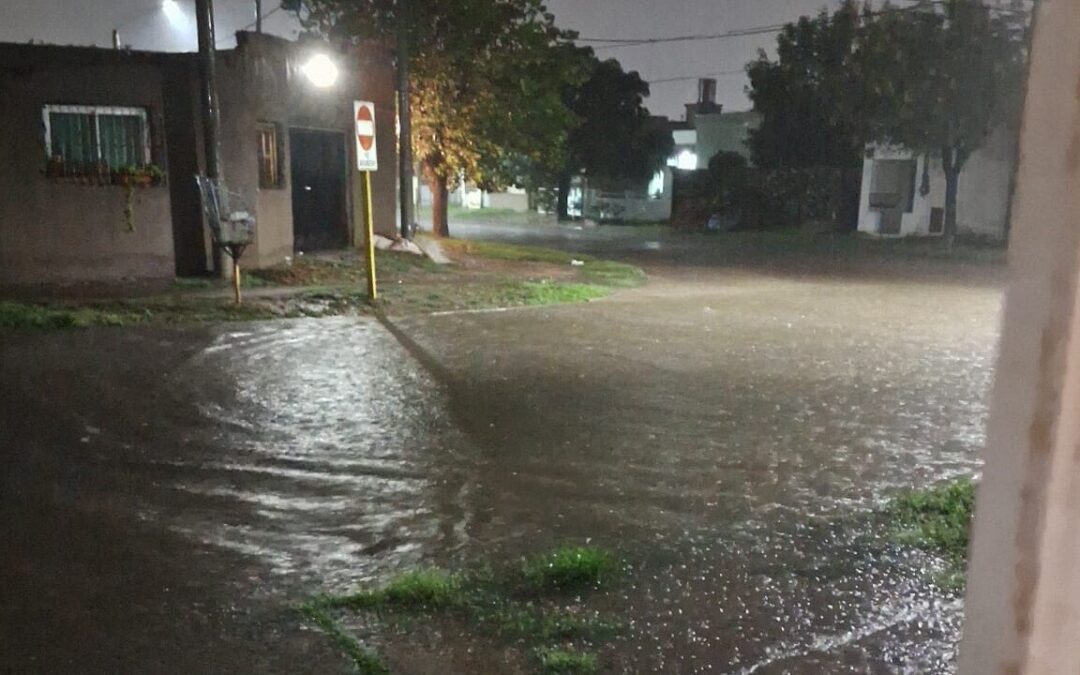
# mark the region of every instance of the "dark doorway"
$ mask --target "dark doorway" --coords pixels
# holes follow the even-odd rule
[[[345,201],[346,167],[344,134],[338,132],[302,129],[290,129],[290,159],[294,232],[294,250],[299,251],[310,251],[345,248],[349,243]]]

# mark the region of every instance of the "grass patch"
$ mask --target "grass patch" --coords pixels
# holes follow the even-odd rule
[[[531,587],[538,590],[549,589],[572,590],[599,586],[614,573],[615,565],[610,554],[600,549],[585,547],[570,547],[557,550],[548,554],[525,560],[522,570],[525,581]]]
[[[557,304],[587,301],[603,297],[609,294],[608,290],[599,286],[590,284],[554,282],[514,282],[503,287],[502,291],[510,303],[524,305],[536,305]]]
[[[581,281],[589,284],[616,287],[634,287],[644,283],[647,277],[641,268],[624,263],[600,259],[589,255],[539,247],[471,240],[444,239],[439,241],[446,252],[497,260],[542,263],[569,266],[574,260],[585,264],[575,267]]]
[[[584,261],[595,260],[589,256],[565,252],[560,250],[512,244],[474,240],[450,239],[443,239],[439,242],[445,250],[461,254],[490,259],[524,262],[535,262],[568,265],[575,259]]]
[[[203,323],[365,314],[371,310],[367,292],[367,275],[364,261],[354,252],[343,252],[332,257],[310,256],[296,258],[291,265],[247,272],[242,277],[245,287],[289,287],[297,290],[272,289],[246,294],[243,305],[233,305],[227,281],[211,278],[178,278],[162,295],[102,300],[0,301],[0,330],[46,330],[156,323]],[[548,249],[499,244],[445,240],[465,251],[493,259],[563,265],[574,272],[537,270],[534,266],[515,271],[504,265],[479,265],[469,269],[435,264],[427,258],[406,253],[379,251],[378,256],[380,303],[388,312],[406,314],[585,302],[607,296],[614,287],[639,285],[646,279],[643,271],[633,266]],[[570,266],[571,260],[584,260],[583,266]]]
[[[366,286],[367,280],[366,264],[359,255],[351,253],[341,259],[310,256],[298,256],[288,265],[281,265],[249,272],[246,276],[258,280],[259,284],[295,287],[300,286]],[[442,268],[425,257],[403,252],[376,251],[376,274],[404,274],[412,272],[443,272]]]
[[[365,609],[384,610],[392,608],[401,608],[425,610],[441,609],[460,605],[463,599],[459,579],[443,570],[431,569],[408,573],[396,578],[384,586],[374,590],[362,591],[346,596],[329,600],[329,605],[339,607],[348,607],[354,609]]]
[[[533,651],[543,673],[595,673],[596,657],[553,647],[582,643],[593,644],[614,638],[622,628],[620,624],[582,606],[578,597],[569,608],[564,608],[565,596],[545,598],[543,594],[572,588],[583,590],[598,588],[611,577],[615,559],[608,553],[594,548],[573,547],[560,549],[545,555],[528,559],[523,566],[505,568],[497,573],[486,567],[470,572],[455,574],[434,568],[405,573],[376,588],[339,596],[322,596],[303,606],[304,615],[323,630],[364,673],[381,671],[364,669],[381,663],[375,655],[346,633],[335,618],[337,611],[369,612],[395,630],[413,630],[416,619],[451,621],[467,626],[467,632],[501,640],[509,648],[519,646]],[[550,665],[540,654],[551,654]]]
[[[174,289],[182,291],[212,291],[232,288],[232,283],[230,279],[210,277],[177,277],[172,284]],[[247,270],[241,270],[241,288],[257,288],[269,286],[269,282]]]
[[[81,328],[97,325],[119,326],[137,321],[137,317],[133,317],[112,311],[103,311],[90,308],[67,308],[7,301],[2,301],[0,305],[0,328],[9,329],[35,329],[39,330],[73,328]]]
[[[627,288],[643,285],[647,279],[645,272],[640,268],[632,265],[611,261],[595,259],[586,262],[584,266],[578,268],[580,277],[588,283],[605,286]]]
[[[551,643],[583,640],[591,643],[610,639],[619,634],[624,626],[618,622],[593,613],[573,613],[554,610],[536,602],[511,598],[499,593],[483,592],[470,597],[465,608],[470,622],[483,627],[490,633],[509,640],[537,643]]]
[[[129,326],[153,322],[173,324],[182,323],[200,323],[268,319],[291,315],[274,311],[263,305],[252,303],[237,306],[227,298],[154,298],[68,303],[60,301],[39,303],[26,303],[0,300],[0,329],[27,330],[79,329],[95,326]]]
[[[536,656],[539,661],[543,673],[553,675],[576,675],[597,673],[597,658],[592,654],[562,649],[540,649],[536,651]]]
[[[311,622],[320,628],[331,640],[351,661],[355,671],[361,675],[388,675],[390,670],[374,651],[363,646],[353,637],[343,630],[337,622],[320,603],[313,602],[305,605],[301,608],[301,613]]]
[[[946,570],[934,577],[935,583],[949,590],[962,588],[974,506],[975,484],[969,479],[962,479],[949,484],[905,493],[895,498],[888,507],[887,511],[894,525],[894,539],[899,543],[924,549],[943,557],[948,564]]]

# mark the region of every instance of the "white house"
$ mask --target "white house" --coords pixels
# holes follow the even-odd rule
[[[944,234],[945,179],[940,159],[931,157],[928,194],[920,194],[925,159],[905,149],[871,144],[864,159],[858,231],[881,237],[936,236]],[[1015,157],[1014,135],[1003,128],[991,134],[982,147],[971,155],[960,172],[957,196],[957,229],[960,234],[976,235],[996,239],[1004,239],[1008,214],[1010,189]]]

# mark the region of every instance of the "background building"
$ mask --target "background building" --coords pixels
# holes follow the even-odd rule
[[[858,231],[868,234],[887,237],[920,236],[938,236],[944,233],[945,193],[945,178],[940,159],[931,156],[929,162],[929,193],[923,194],[921,188],[926,158],[903,148],[874,145],[868,147],[863,169]],[[979,236],[1000,240],[1005,238],[1009,208],[1009,200],[1015,163],[1015,133],[1003,128],[992,133],[981,147],[971,155],[960,172],[957,193],[957,230],[959,234]]]

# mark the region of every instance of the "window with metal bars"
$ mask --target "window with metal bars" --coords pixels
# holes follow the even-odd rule
[[[276,124],[268,123],[257,124],[259,187],[263,189],[273,189],[282,188],[283,184],[280,160],[278,133],[278,128]]]
[[[46,152],[50,163],[61,163],[68,172],[75,173],[105,167],[111,170],[132,166],[143,167],[150,163],[150,148],[147,130],[147,117],[145,109],[132,107],[74,106],[67,105],[45,105],[43,111]]]

